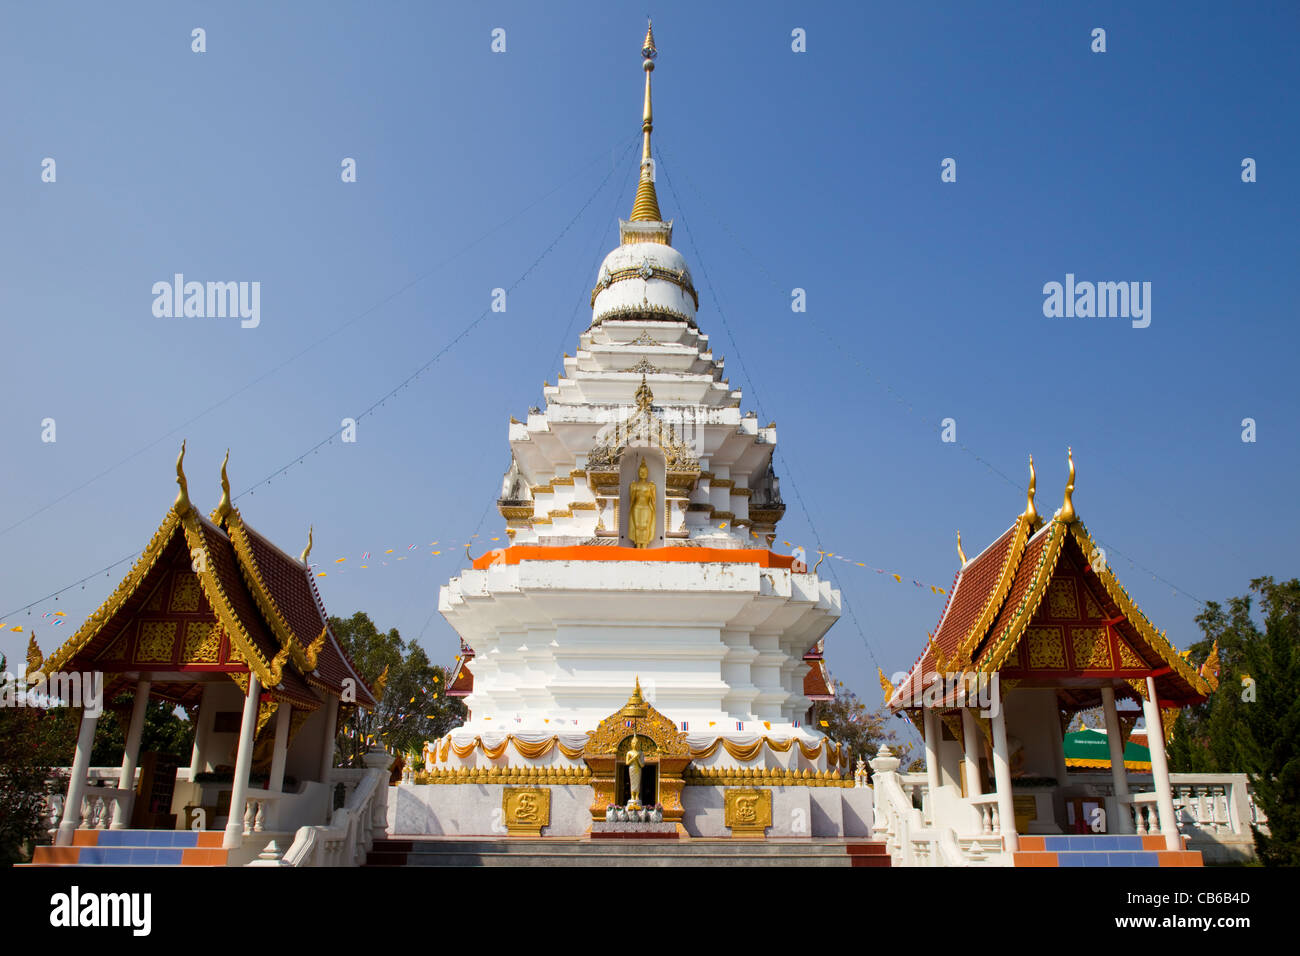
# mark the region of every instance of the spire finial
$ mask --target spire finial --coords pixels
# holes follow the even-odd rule
[[[183,461],[185,453],[186,442],[183,440],[181,448],[176,465],[177,482],[179,486],[178,494],[173,505],[173,510],[179,515],[184,515],[192,507],[188,496],[187,481],[183,471]]]
[[[645,87],[643,117],[643,151],[640,176],[630,221],[661,221],[662,217],[658,206],[654,183],[654,163],[651,157],[651,134],[653,127],[651,97],[651,77],[657,52],[653,39],[652,23],[648,21],[648,28],[641,52],[643,57],[643,69],[645,73]]]
[[[222,495],[215,512],[215,521],[219,524],[230,514],[233,509],[230,492],[230,486],[227,474],[227,468],[229,457],[229,450],[228,448],[221,469],[221,479]]]
[[[313,546],[313,534],[314,526],[309,526],[309,534],[308,541],[306,546],[300,555],[300,560],[303,564],[307,564],[307,561]]]
[[[1065,489],[1063,505],[1058,515],[1058,519],[1064,524],[1068,524],[1076,520],[1076,514],[1072,502],[1072,496],[1075,485],[1075,468],[1072,457],[1072,448],[1067,449],[1069,464],[1069,476],[1067,485]]]
[[[961,539],[960,530],[957,533],[957,548],[960,560],[963,567],[967,563],[967,559],[961,544]]]
[[[1035,507],[1034,500],[1036,488],[1036,477],[1032,455],[1029,455],[1029,461],[1030,479],[1027,494],[1027,505],[1024,516],[1031,526],[1038,520],[1038,515]]]

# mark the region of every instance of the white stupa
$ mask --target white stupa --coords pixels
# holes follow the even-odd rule
[[[797,560],[771,550],[784,509],[772,463],[777,429],[742,411],[742,392],[731,387],[696,319],[699,300],[690,268],[672,243],[673,226],[660,215],[650,143],[654,37],[648,32],[643,53],[646,79],[640,176],[631,218],[620,222],[620,245],[603,260],[591,297],[592,319],[557,383],[543,387],[544,407],[509,425],[510,460],[498,501],[511,546],[484,555],[440,590],[439,609],[473,654],[460,676],[470,714],[465,724],[431,747],[439,766],[489,766],[507,736],[536,745],[559,738],[538,761],[549,766],[582,764],[571,752],[627,701],[638,677],[646,702],[686,733],[697,766],[764,766],[826,770],[833,750],[810,720],[805,681],[811,667],[821,670],[818,643],[840,614],[840,594]],[[651,512],[643,482],[634,513],[632,487],[643,462],[654,490]],[[527,765],[528,757],[510,751],[495,760]]]

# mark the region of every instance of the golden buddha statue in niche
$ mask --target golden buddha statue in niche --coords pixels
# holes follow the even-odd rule
[[[654,539],[656,532],[656,489],[654,483],[648,480],[648,468],[643,456],[638,469],[638,480],[629,485],[629,519],[628,532],[634,546],[638,548],[649,548]]]
[[[641,788],[642,768],[644,764],[644,759],[641,752],[637,746],[637,738],[634,734],[625,756],[629,777],[629,792],[627,806],[638,808],[642,805],[639,798]]]

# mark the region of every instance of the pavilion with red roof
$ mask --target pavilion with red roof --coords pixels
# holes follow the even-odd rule
[[[1203,701],[1211,688],[1142,613],[1112,571],[1073,507],[1074,465],[1071,454],[1063,507],[1046,520],[1035,512],[1033,462],[1026,509],[994,542],[968,561],[957,542],[962,563],[937,626],[920,657],[895,688],[881,675],[890,710],[907,714],[925,737],[927,785],[932,795],[945,786],[969,805],[993,803],[1005,851],[1040,850],[1041,839],[1020,836],[1095,832],[1144,835],[1168,851],[1183,851],[1175,817],[1164,745],[1170,718],[1178,708]],[[1102,707],[1111,754],[1112,793],[1104,798],[1105,814],[1084,819],[1084,810],[1104,801],[1068,777],[1063,744],[1064,732],[1077,711]],[[1134,709],[1119,710],[1117,699],[1136,703],[1146,717],[1155,794],[1130,794],[1123,756],[1124,740],[1137,715]]]
[[[322,802],[333,760],[340,707],[375,708],[375,696],[331,628],[307,561],[312,542],[296,559],[249,526],[231,502],[225,463],[221,470],[222,498],[212,514],[204,517],[190,501],[183,467],[184,445],[177,463],[178,497],[142,555],[108,599],[39,669],[46,674],[103,674],[103,698],[107,703],[125,692],[133,698],[119,785],[111,800],[111,829],[173,827],[178,809],[187,803],[208,810],[206,826],[225,830],[219,846],[238,848],[246,831],[246,812],[257,798],[259,810],[300,800]],[[133,788],[147,702],[154,698],[198,712],[188,785],[179,781],[170,807],[138,806]],[[83,802],[98,713],[85,707],[56,845],[72,847],[83,822]],[[295,780],[291,794],[285,776]]]

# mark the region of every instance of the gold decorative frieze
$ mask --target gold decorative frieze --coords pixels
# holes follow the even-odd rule
[[[1048,589],[1048,612],[1051,617],[1056,619],[1075,620],[1079,618],[1077,599],[1073,580],[1069,578],[1059,578],[1051,582]]]
[[[137,663],[163,663],[172,662],[174,655],[174,647],[179,623],[172,621],[146,621],[140,623],[140,632],[137,644],[135,659]]]
[[[733,487],[730,493],[732,496],[736,496],[748,498],[752,496],[753,490],[747,487]]]
[[[186,626],[185,640],[182,655],[182,663],[218,663],[220,656],[220,632],[214,622],[189,622]]]
[[[177,573],[173,575],[173,583],[170,601],[170,610],[176,612],[194,612],[200,609],[200,590],[197,580],[191,575]]]
[[[551,485],[556,486],[574,486],[574,478],[570,476],[568,477],[556,477],[551,481]]]
[[[711,488],[732,488],[735,482],[729,478],[713,478],[711,481]]]
[[[510,836],[523,836],[540,837],[542,828],[550,824],[550,790],[543,788],[522,788],[506,787],[503,792],[503,803],[504,821]]]
[[[445,767],[415,774],[414,783],[434,785],[481,784],[530,785],[562,786],[566,785],[581,786],[589,785],[591,774],[588,767],[562,766],[528,767],[489,766],[472,768],[465,767],[453,768]]]
[[[689,767],[684,774],[685,783],[689,786],[768,786],[852,787],[855,783],[851,777],[841,778],[838,769],[826,771],[796,770],[779,767],[739,768]]]
[[[727,789],[724,793],[724,824],[731,829],[733,838],[752,839],[763,839],[766,835],[766,829],[772,825],[772,793],[770,789]]]
[[[595,511],[597,507],[596,501],[576,501],[570,504],[570,511]]]
[[[551,494],[555,492],[552,484],[546,484],[531,487],[530,490],[533,495],[541,494]]]
[[[1113,665],[1106,627],[1080,627],[1071,629],[1071,634],[1075,664],[1077,669],[1111,669]]]
[[[1028,645],[1029,669],[1066,669],[1063,638],[1061,628],[1057,627],[1031,626],[1026,629],[1026,638]]]
[[[498,505],[499,511],[505,520],[526,520],[534,516],[534,508],[530,505],[526,506],[504,505]]]

